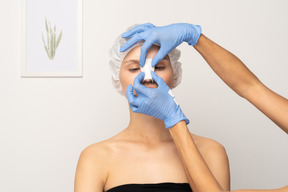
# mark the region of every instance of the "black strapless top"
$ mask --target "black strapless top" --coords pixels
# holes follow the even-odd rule
[[[163,183],[156,183],[136,184],[125,184],[114,187],[107,190],[106,192],[192,192],[192,190],[189,184],[190,183],[177,183],[169,182],[165,182]]]

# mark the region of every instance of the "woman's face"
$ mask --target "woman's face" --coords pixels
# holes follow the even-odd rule
[[[133,85],[134,78],[141,72],[141,69],[139,63],[140,56],[141,50],[142,45],[138,45],[140,46],[135,47],[129,51],[123,60],[121,65],[120,72],[119,76],[121,85],[126,96],[126,90],[128,85],[131,84]],[[164,80],[167,85],[171,88],[172,86],[173,78],[174,76],[172,68],[168,54],[164,59],[157,63],[154,70],[156,74]],[[154,58],[154,57],[157,53],[160,47],[156,45],[152,45],[148,51],[147,54],[146,58]],[[147,80],[143,80],[142,84],[147,87],[154,88],[158,87],[158,86],[155,81]],[[135,91],[134,89],[134,94],[137,95]]]

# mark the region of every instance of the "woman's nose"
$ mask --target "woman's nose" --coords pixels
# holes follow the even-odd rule
[[[146,84],[151,83],[155,82],[151,79],[146,79],[142,81],[142,84],[148,83]]]

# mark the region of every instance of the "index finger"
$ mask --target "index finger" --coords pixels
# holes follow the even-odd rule
[[[163,86],[167,87],[166,86],[168,87],[164,80],[160,77],[153,71],[151,71],[152,78],[158,85],[158,87],[165,87]]]
[[[143,40],[143,37],[139,35],[135,34],[137,35],[135,35],[131,38],[123,45],[121,46],[120,51],[121,52],[123,52],[129,49],[135,44],[139,41]]]
[[[141,84],[141,83],[143,80],[145,76],[145,74],[146,73],[142,72],[138,74],[139,75],[135,77],[133,84],[133,86],[136,92],[140,92],[142,93],[148,90],[149,88]]]
[[[128,38],[132,36],[137,33],[143,32],[153,27],[154,27],[154,25],[150,23],[146,23],[144,24],[138,25],[122,34],[123,39],[124,38]]]
[[[149,49],[153,44],[153,41],[149,40],[151,39],[146,39],[144,43],[142,45],[141,50],[139,63],[142,68],[145,64],[147,53]]]

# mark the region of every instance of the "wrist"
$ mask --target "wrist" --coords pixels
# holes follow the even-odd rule
[[[179,105],[178,105],[175,111],[171,114],[168,119],[164,121],[165,125],[166,130],[167,129],[172,127],[179,122],[183,120],[186,124],[186,125],[190,123],[189,119],[185,116],[181,109]]]
[[[192,46],[196,45],[201,34],[202,33],[202,29],[200,25],[186,24],[186,31],[184,37],[184,41],[188,43],[188,44]]]
[[[170,128],[168,129],[170,133],[173,138],[174,139],[178,137],[178,138],[182,138],[182,134],[186,131],[190,133],[185,121],[183,120],[180,121],[176,124]]]

